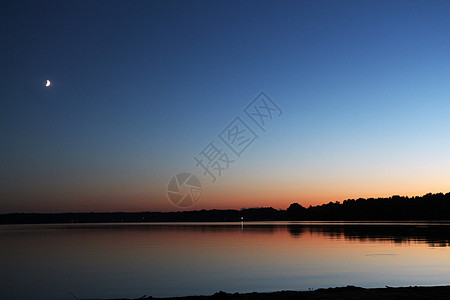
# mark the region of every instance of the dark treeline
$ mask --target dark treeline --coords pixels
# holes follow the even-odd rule
[[[146,212],[130,213],[124,212],[102,213],[17,213],[0,215],[0,224],[31,224],[54,223],[98,223],[121,222],[225,222],[240,221],[242,217],[247,221],[261,221],[284,220],[285,214],[285,210],[278,210],[271,208],[251,208],[242,210],[206,210],[190,211],[168,212]]]
[[[445,194],[441,193],[433,194],[429,193],[423,196],[407,197],[403,196],[394,196],[387,198],[352,199],[346,200],[342,203],[337,202],[320,205],[312,207],[304,208],[297,204],[292,204],[287,210],[287,218],[290,220],[450,220],[450,193]]]
[[[394,196],[387,198],[352,199],[346,200],[342,203],[335,202],[306,208],[296,203],[291,204],[287,210],[277,210],[273,208],[254,208],[238,210],[209,210],[166,212],[150,212],[128,213],[123,212],[107,213],[18,213],[0,215],[0,224],[28,224],[51,223],[97,223],[120,222],[206,222],[241,221],[241,217],[246,221],[317,220],[334,220],[338,221],[353,220],[450,220],[450,193],[444,194],[440,193],[436,194],[429,193],[423,196],[409,197]]]

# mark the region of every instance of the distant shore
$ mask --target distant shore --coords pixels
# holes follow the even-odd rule
[[[450,286],[415,287],[404,287],[366,288],[351,286],[346,287],[342,287],[323,289],[319,289],[311,291],[283,291],[267,293],[232,293],[219,292],[209,296],[192,296],[164,298],[143,297],[134,299],[146,300],[150,299],[171,300],[229,300],[251,300],[255,299],[270,300],[283,300],[306,299],[331,299],[335,300],[340,299],[450,299]],[[114,300],[130,300],[128,297]]]
[[[433,194],[429,193],[425,195],[412,197],[395,195],[389,198],[347,199],[341,203],[337,201],[315,206],[304,207],[297,203],[293,203],[286,209],[277,209],[270,207],[265,207],[241,209],[226,209],[194,210],[170,212],[74,212],[58,213],[14,213],[0,214],[0,224],[45,224],[68,223],[124,223],[147,222],[226,222],[255,221],[364,221],[439,220],[450,220],[450,193],[441,193]]]

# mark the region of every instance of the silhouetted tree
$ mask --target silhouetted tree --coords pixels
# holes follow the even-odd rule
[[[305,217],[307,209],[297,203],[292,203],[286,211],[286,215],[288,220],[303,220]]]

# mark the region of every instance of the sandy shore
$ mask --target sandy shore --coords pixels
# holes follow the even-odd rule
[[[224,299],[241,300],[254,299],[273,300],[277,299],[281,300],[306,299],[381,299],[450,299],[450,286],[420,287],[403,287],[393,288],[389,287],[383,288],[370,288],[370,289],[351,286],[345,287],[322,289],[311,291],[284,291],[268,293],[247,293],[243,294],[235,293],[234,294],[219,292],[209,296],[190,296],[182,297],[160,298],[147,297],[135,298],[140,300],[151,299],[178,300],[220,300]],[[122,298],[117,300],[131,300]]]

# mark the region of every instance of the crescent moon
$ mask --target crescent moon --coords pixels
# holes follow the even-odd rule
[[[48,87],[52,84],[51,83],[50,80],[47,80],[45,86]]]

